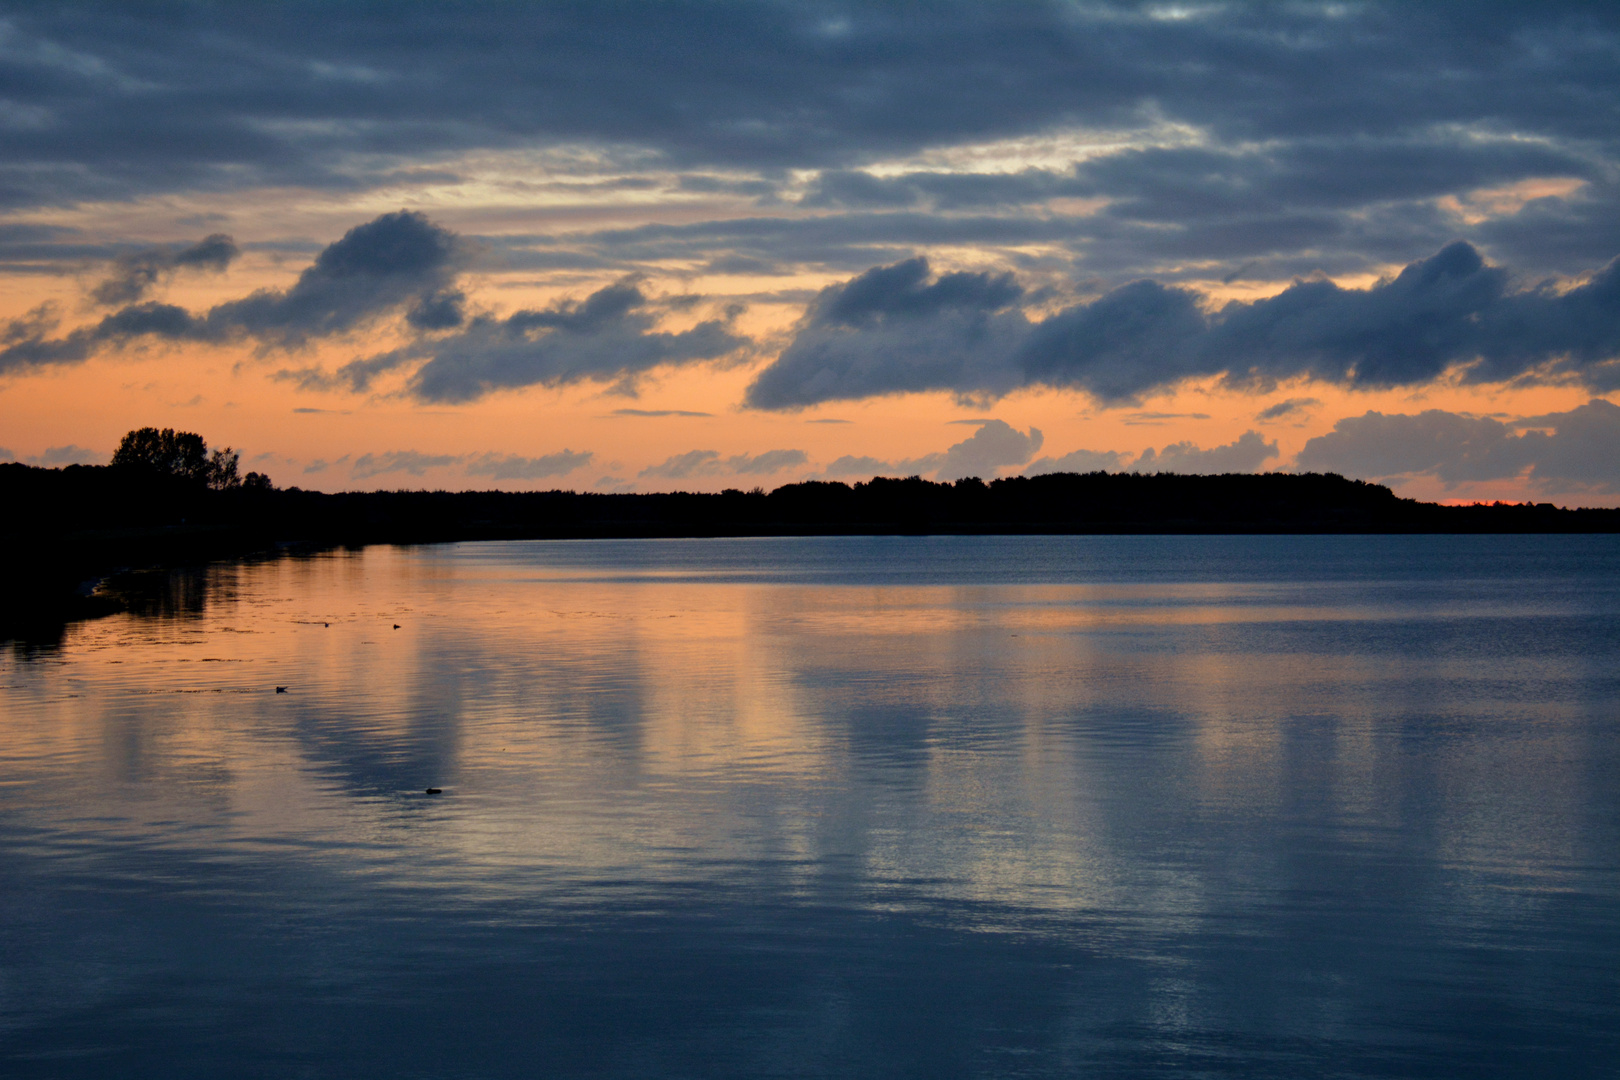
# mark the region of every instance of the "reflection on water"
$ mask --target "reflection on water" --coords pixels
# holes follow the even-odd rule
[[[0,856],[0,1061],[7,1076],[1075,1075],[1611,1076],[1620,1054],[1620,540],[1609,537],[962,538],[474,544],[350,552],[228,567],[176,580],[179,601],[71,628],[59,649],[15,651],[0,663]]]

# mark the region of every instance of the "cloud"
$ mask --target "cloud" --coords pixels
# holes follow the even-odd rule
[[[584,380],[627,381],[661,364],[723,358],[750,343],[731,331],[730,322],[741,310],[731,309],[722,318],[703,321],[679,333],[654,329],[659,315],[633,276],[610,285],[577,302],[564,302],[543,310],[522,310],[504,318],[478,316],[456,333],[347,365],[337,373],[355,389],[363,389],[376,374],[415,360],[426,359],[408,381],[409,392],[423,401],[468,402],[496,390],[536,385],[555,386]]]
[[[1151,115],[1200,134],[1199,145],[1259,146],[1281,176],[1249,199],[1288,190],[1290,149],[1351,158],[1358,143],[1495,122],[1492,130],[1541,134],[1523,153],[1602,134],[1615,83],[1602,60],[1615,37],[1614,17],[1600,7],[1396,8],[1386,6],[1201,9],[1197,17],[1169,21],[1134,3],[852,9],[838,35],[819,28],[825,13],[802,5],[646,10],[592,4],[524,14],[500,7],[466,12],[450,24],[432,9],[294,5],[273,21],[228,6],[179,23],[142,9],[115,8],[93,20],[48,8],[26,8],[9,16],[10,118],[1,147],[0,191],[11,204],[78,201],[117,194],[301,186],[352,191],[399,183],[400,172],[458,151],[567,144],[630,148],[691,170],[689,190],[705,176],[743,171],[733,190],[786,168],[820,168],[829,198],[868,200],[899,188],[850,173],[864,162],[1074,126],[1118,131]],[[1441,170],[1420,143],[1406,159],[1390,154],[1386,172],[1350,170],[1334,193],[1371,183],[1385,197]],[[1244,190],[1215,173],[1208,193],[1140,179],[1130,194],[1151,207],[1181,192],[1213,203],[1245,205]],[[1469,164],[1461,183],[1492,175],[1490,160]]]
[[[1192,474],[1217,474],[1254,472],[1267,460],[1280,455],[1276,441],[1267,443],[1259,432],[1250,430],[1231,443],[1203,450],[1188,441],[1172,444],[1158,451],[1148,447],[1131,466],[1129,471],[1142,473],[1157,472]]]
[[[982,400],[1021,386],[1068,386],[1122,402],[1196,375],[1261,385],[1298,374],[1358,385],[1411,385],[1478,360],[1468,377],[1497,382],[1539,372],[1614,386],[1612,297],[1536,287],[1539,276],[1587,274],[1620,250],[1618,15],[1602,5],[1199,5],[1184,19],[1138,3],[875,6],[841,13],[836,34],[806,5],[480,7],[447,19],[436,9],[290,3],[271,18],[243,5],[212,5],[177,21],[152,8],[19,5],[5,17],[6,98],[0,132],[0,207],[23,219],[45,206],[234,207],[269,199],[302,206],[417,199],[429,187],[456,186],[454,204],[475,204],[491,176],[521,174],[533,189],[680,201],[679,221],[610,228],[536,227],[537,235],[472,238],[494,266],[609,275],[669,267],[774,275],[807,267],[870,285],[884,302],[854,322],[818,307],[750,390],[751,404],[774,409],[928,388]],[[342,268],[204,312],[147,302],[186,248],[124,253],[104,235],[19,220],[0,225],[0,264],[17,273],[76,273],[111,262],[106,319],[68,334],[24,333],[0,344],[0,372],[76,362],[101,349],[159,340],[237,340],[290,348],[398,314],[410,348],[360,359],[339,377],[306,370],[304,384],[360,387],[393,370],[424,400],[465,401],[505,387],[629,379],[652,366],[726,357],[748,345],[725,317],[693,337],[660,333],[651,302],[615,331],[517,322],[478,311],[476,291],[454,273],[468,253],[390,277]],[[942,297],[946,279],[889,274],[919,252],[1016,270],[1033,286],[1068,273],[1077,302],[1031,329],[1031,298]],[[1515,272],[1492,284],[1491,266],[1357,291],[1322,283],[1423,261],[1459,238]],[[1272,302],[1215,309],[1190,284],[1300,281]]]
[[[665,480],[679,480],[698,477],[725,475],[768,475],[808,463],[808,453],[799,449],[777,449],[763,452],[757,455],[739,454],[722,459],[719,452],[711,450],[695,450],[671,456],[663,462],[643,469],[638,474],[638,479]]]
[[[1171,421],[1187,419],[1205,420],[1210,419],[1210,415],[1202,413],[1178,413],[1143,411],[1139,411],[1128,414],[1122,418],[1122,422],[1128,425],[1156,425]]]
[[[14,452],[8,448],[0,447],[0,461],[18,461],[20,460]]]
[[[461,290],[446,288],[434,292],[418,296],[406,312],[406,323],[418,331],[448,330],[461,325],[465,319],[466,296]]]
[[[941,451],[914,458],[890,461],[868,456],[844,455],[834,460],[818,474],[824,477],[851,477],[931,475],[937,480],[951,481],[968,477],[994,478],[1002,468],[1025,464],[1043,444],[1043,435],[1039,429],[1032,427],[1025,433],[998,419],[978,419],[955,422],[978,424],[978,429],[972,436]]]
[[[1032,427],[1027,432],[1020,432],[999,418],[980,421],[979,429],[967,439],[950,447],[937,468],[936,480],[949,481],[969,477],[992,478],[1004,467],[1025,464],[1043,444],[1043,435],[1039,429]]]
[[[283,345],[297,345],[311,339],[346,332],[382,313],[411,302],[414,310],[446,302],[464,253],[457,236],[412,210],[386,214],[348,231],[342,238],[325,248],[288,290],[265,290],[211,309],[202,320],[201,335],[214,339],[242,334]]]
[[[1600,398],[1572,410],[1530,418],[1513,423],[1432,409],[1415,415],[1368,413],[1338,420],[1332,432],[1308,440],[1296,459],[1300,469],[1337,472],[1357,478],[1386,480],[1432,474],[1449,487],[1465,482],[1504,479],[1526,474],[1534,486],[1546,491],[1620,493],[1620,407]],[[1515,427],[1532,428],[1517,433]]]
[[[1343,288],[1327,280],[1299,281],[1272,297],[1205,310],[1198,293],[1152,281],[1133,282],[1032,325],[1017,310],[1004,310],[1019,294],[1013,281],[981,275],[947,275],[925,286],[926,264],[920,258],[874,270],[824,292],[779,358],[762,370],[746,394],[749,405],[777,409],[891,393],[944,390],[966,397],[1002,394],[1020,385],[1081,389],[1106,402],[1128,402],[1191,377],[1222,376],[1230,385],[1268,388],[1280,379],[1306,377],[1353,387],[1422,385],[1450,372],[1465,381],[1499,383],[1522,378],[1576,378],[1599,389],[1620,385],[1620,259],[1570,289],[1549,282],[1516,292],[1506,269],[1488,265],[1474,247],[1460,241],[1365,289]]]
[[[534,458],[487,453],[472,459],[467,465],[466,472],[468,476],[488,476],[494,479],[538,479],[562,475],[589,464],[594,456],[591,452],[575,452],[565,449],[559,452]]]
[[[673,455],[660,464],[646,467],[638,473],[638,479],[654,479],[675,480],[684,479],[694,476],[711,475],[720,472],[719,453],[713,450],[694,450],[681,454]]]
[[[216,232],[189,246],[154,246],[119,256],[114,262],[111,273],[90,293],[95,302],[104,305],[120,305],[140,300],[154,287],[166,281],[181,270],[195,269],[221,272],[240,254],[234,240],[226,234]]]
[[[1024,291],[1009,275],[959,272],[932,278],[927,260],[920,257],[873,269],[841,285],[829,287],[812,303],[790,346],[749,385],[745,399],[752,407],[773,409],[794,408],[829,400],[867,397],[915,389],[952,388],[968,393],[1007,391],[1016,384],[1016,375],[1006,363],[1029,324],[1013,306]]]
[[[1262,422],[1273,421],[1302,414],[1314,407],[1320,406],[1322,402],[1317,398],[1290,398],[1276,403],[1257,413],[1255,419]]]
[[[41,454],[25,459],[28,464],[44,467],[58,467],[73,464],[100,465],[108,462],[111,455],[72,444],[61,446],[49,447]]]
[[[1087,473],[1101,471],[1118,471],[1122,465],[1131,455],[1117,451],[1098,451],[1078,449],[1060,457],[1044,457],[1036,460],[1023,470],[1023,475],[1034,476],[1055,473]]]
[[[653,410],[630,408],[621,408],[613,410],[612,415],[621,416],[650,418],[665,417],[710,417],[714,415],[708,412],[672,409],[663,409]]]
[[[350,477],[357,480],[397,472],[404,472],[414,476],[420,476],[430,469],[451,465],[463,460],[460,456],[423,454],[413,450],[383,452],[379,454],[366,453],[356,459],[350,469]]]
[[[266,192],[359,202],[457,184],[456,201],[477,197],[489,172],[523,169],[526,185],[677,199],[707,220],[587,233],[564,228],[502,249],[515,265],[621,272],[672,264],[765,275],[808,265],[845,274],[927,249],[977,250],[1010,265],[1048,259],[1105,289],[1147,277],[1167,286],[1191,277],[1279,281],[1320,271],[1340,277],[1407,263],[1461,237],[1530,274],[1581,272],[1620,252],[1620,155],[1612,131],[1620,90],[1612,62],[1620,17],[1602,5],[1271,5],[1203,5],[1185,19],[1139,3],[875,6],[841,13],[843,30],[830,34],[816,5],[478,7],[449,20],[433,9],[291,2],[270,19],[250,6],[221,5],[178,21],[153,8],[110,5],[91,18],[49,5],[20,5],[5,18],[6,114],[0,129],[0,208],[146,202],[182,206],[194,192],[220,204]],[[0,229],[0,264],[46,274],[116,254],[102,238],[19,221]],[[407,304],[409,325],[431,333],[463,325],[468,312],[451,291]]]
[[[889,462],[869,456],[843,455],[836,459],[823,470],[823,475],[828,477],[861,476],[869,477],[894,472],[894,468]]]
[[[403,211],[384,215],[348,231],[342,238],[325,248],[287,290],[264,289],[196,315],[178,306],[147,301],[126,306],[57,340],[46,337],[55,327],[54,314],[41,308],[10,324],[0,336],[0,372],[24,367],[80,362],[103,346],[149,336],[170,340],[218,343],[246,337],[270,346],[297,347],[313,339],[345,333],[390,310],[411,303],[418,307],[443,301],[459,269],[463,249],[455,236],[417,212]]]
[[[767,475],[776,473],[785,469],[805,465],[808,461],[808,455],[803,449],[778,449],[764,452],[753,457],[746,454],[729,457],[726,463],[733,473],[740,475]]]

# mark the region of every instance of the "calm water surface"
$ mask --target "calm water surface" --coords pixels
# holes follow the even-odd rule
[[[385,548],[217,568],[177,582],[172,605],[72,627],[60,648],[15,647],[0,660],[0,1071],[7,1077],[1620,1076],[1620,537],[1084,537],[508,543]]]

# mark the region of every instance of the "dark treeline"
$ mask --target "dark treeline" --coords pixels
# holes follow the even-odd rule
[[[1620,510],[1563,510],[1547,504],[1449,507],[1398,498],[1386,487],[1324,474],[1149,475],[1093,473],[936,483],[920,479],[878,478],[866,483],[806,482],[750,492],[642,494],[404,491],[332,494],[274,487],[252,473],[252,484],[234,480],[234,462],[219,463],[189,446],[185,467],[167,470],[142,463],[45,469],[18,464],[0,465],[0,554],[6,559],[8,623],[38,611],[89,613],[105,600],[71,598],[91,579],[125,568],[179,564],[247,554],[289,544],[320,546],[507,538],[669,537],[886,533],[1559,532],[1620,531]]]

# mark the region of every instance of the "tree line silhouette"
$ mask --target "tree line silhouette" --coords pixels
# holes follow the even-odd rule
[[[1440,505],[1399,498],[1387,487],[1330,474],[1231,474],[1207,476],[1097,472],[948,482],[882,477],[858,484],[811,480],[766,490],[645,494],[413,490],[331,493],[276,488],[262,472],[240,473],[239,454],[229,447],[212,451],[198,434],[146,427],[127,433],[109,465],[41,468],[16,463],[0,465],[0,542],[11,614],[94,608],[97,601],[72,599],[85,580],[125,567],[180,564],[241,555],[295,542],[315,546],[478,539],[928,533],[1259,533],[1554,532],[1620,531],[1620,510],[1563,510],[1548,504]]]

